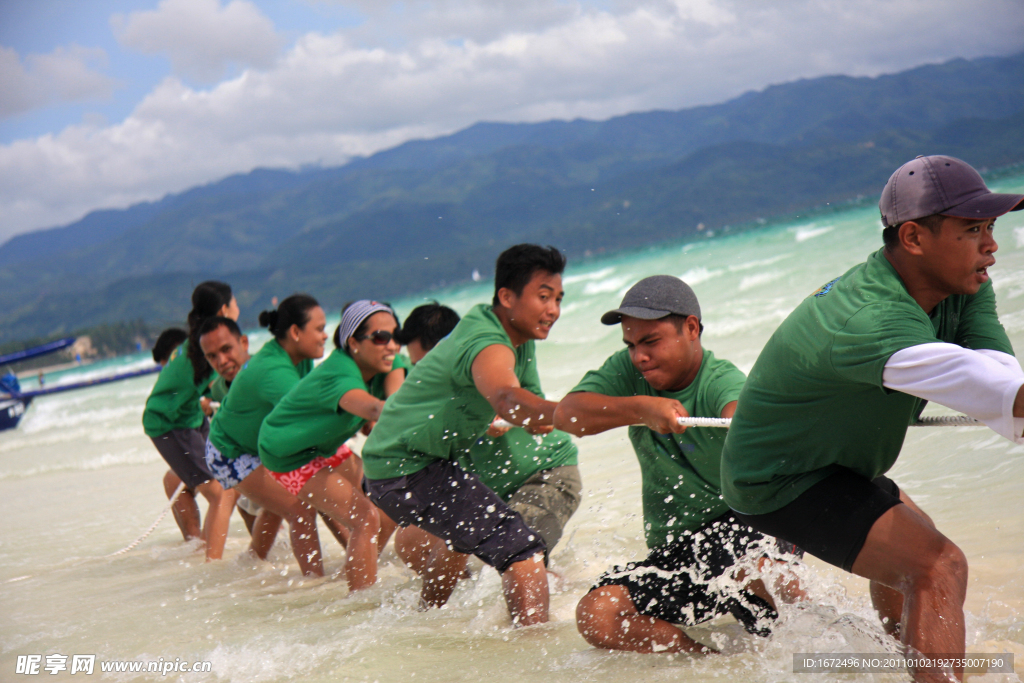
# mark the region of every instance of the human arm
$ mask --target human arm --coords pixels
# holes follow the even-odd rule
[[[661,397],[643,395],[623,397],[606,395],[594,392],[579,391],[568,394],[557,406],[554,418],[554,427],[577,436],[596,434],[618,427],[642,424],[659,433],[682,433],[687,428],[678,424],[678,418],[690,415],[679,401]]]
[[[1024,445],[1024,373],[1013,358],[996,350],[975,351],[952,344],[929,343],[909,347],[893,353],[885,365],[882,384],[887,388],[905,393],[953,408],[979,420],[1001,435]]]
[[[351,389],[342,396],[338,404],[339,408],[345,412],[357,416],[370,422],[374,422],[378,420],[384,407],[384,401],[373,396],[369,392],[359,389]]]
[[[471,371],[474,384],[480,393],[491,405],[497,416],[517,426],[521,426],[531,433],[538,434],[551,432],[554,411],[557,404],[542,398],[522,387],[515,373],[515,354],[510,347],[499,344],[495,344],[486,347],[477,354],[471,366]]]
[[[725,406],[721,412],[720,417],[723,418],[732,418],[735,413],[737,405],[737,401],[734,400],[730,402]]]
[[[406,376],[406,368],[397,366],[384,377],[383,386],[384,396],[388,397],[395,393],[404,381]]]

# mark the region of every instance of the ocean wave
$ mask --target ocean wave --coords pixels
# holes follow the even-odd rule
[[[563,285],[567,285],[585,281],[601,279],[606,277],[614,273],[616,269],[613,267],[608,267],[587,273],[568,276],[563,278]]]
[[[633,275],[625,275],[588,283],[585,287],[583,293],[585,295],[590,295],[614,292],[621,290],[624,286],[631,285],[634,279]]]
[[[155,449],[146,450],[138,449],[133,449],[122,453],[108,453],[85,460],[44,465],[22,470],[0,471],[0,480],[32,477],[59,472],[100,470],[128,465],[147,465],[162,460]]]
[[[800,243],[828,233],[834,230],[834,226],[829,226],[817,227],[812,224],[812,225],[794,229],[796,242]]]
[[[783,271],[768,271],[753,275],[745,276],[740,280],[739,291],[745,291],[768,283],[780,278],[785,274]]]
[[[110,427],[124,422],[125,418],[138,417],[132,420],[140,432],[143,406],[131,404],[118,406],[106,406],[98,408],[78,410],[70,410],[67,404],[52,407],[44,405],[32,406],[36,409],[25,417],[20,427],[24,434],[30,434],[57,429],[65,429],[85,424],[89,424],[105,430]]]
[[[728,266],[728,270],[731,272],[737,272],[754,268],[768,266],[791,257],[793,254],[782,254],[764,259],[760,259]]]
[[[788,316],[792,309],[778,302],[774,307],[767,305],[748,311],[739,311],[733,316],[720,319],[712,319],[707,322],[709,330],[713,330],[716,337],[720,336],[724,337],[763,327],[774,327]]]
[[[724,273],[725,271],[721,269],[714,270],[710,270],[702,266],[688,270],[679,277],[690,286],[706,281]]]

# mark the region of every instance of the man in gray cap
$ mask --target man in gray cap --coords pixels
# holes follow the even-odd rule
[[[686,429],[677,422],[680,417],[732,417],[745,376],[732,363],[719,359],[701,345],[701,310],[692,289],[677,277],[659,275],[642,279],[627,292],[620,307],[601,316],[605,325],[621,324],[625,348],[609,357],[600,369],[589,372],[555,410],[554,426],[582,437],[625,425],[641,467],[647,559],[608,571],[577,607],[577,627],[585,639],[596,647],[643,652],[711,651],[673,624],[694,625],[722,614],[733,614],[748,631],[764,635],[775,616],[774,599],[761,580],[744,580],[745,572],[763,570],[771,563],[766,554],[792,553],[794,548],[777,549],[773,540],[738,522],[720,496],[720,456],[725,436],[724,429]],[[789,599],[799,593],[794,580],[783,590]],[[745,568],[736,566],[746,556]]]
[[[870,594],[887,630],[919,653],[954,657],[965,652],[963,608],[967,584],[967,558],[893,482],[884,476],[897,459],[909,424],[917,419],[925,401],[934,401],[973,416],[1007,438],[1024,444],[1024,376],[996,314],[994,293],[988,274],[997,246],[992,233],[996,217],[1024,206],[1024,196],[991,193],[975,169],[955,158],[934,156],[917,158],[896,170],[880,198],[884,247],[857,266],[818,289],[789,314],[762,351],[741,394],[722,455],[722,489],[726,501],[740,519],[761,532],[777,536],[834,565],[871,580]],[[915,680],[944,680],[962,676],[962,666],[945,671],[914,667]]]

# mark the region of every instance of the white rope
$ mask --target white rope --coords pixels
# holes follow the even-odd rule
[[[108,555],[105,557],[114,557],[128,552],[136,547],[152,533],[167,515],[180,493],[184,490],[185,486],[184,482],[181,482],[170,499],[167,505],[152,525],[137,539],[122,549]]]
[[[918,422],[912,423],[912,426],[926,427],[931,426],[980,426],[984,424],[974,418],[964,415],[952,416],[922,417]],[[728,428],[731,423],[731,418],[689,417],[682,417],[677,419],[678,424],[688,427]],[[516,426],[501,418],[494,420],[493,425],[500,428],[510,428]]]

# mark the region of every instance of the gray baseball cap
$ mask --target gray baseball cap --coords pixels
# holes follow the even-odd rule
[[[920,156],[902,166],[891,176],[884,189],[879,204],[883,224],[888,227],[936,214],[972,219],[986,219],[998,217],[1008,212],[1024,208],[1024,195],[992,193],[986,186],[979,173],[966,162],[952,157],[937,156]]]
[[[620,323],[623,316],[647,320],[659,319],[673,314],[687,317],[693,315],[700,319],[701,315],[699,303],[692,289],[679,278],[667,275],[656,275],[642,279],[627,291],[619,308],[605,313],[601,318],[601,322],[606,325],[612,325]]]

